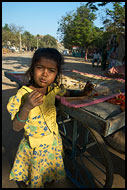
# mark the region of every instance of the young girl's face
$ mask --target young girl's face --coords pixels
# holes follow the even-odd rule
[[[42,57],[36,64],[34,68],[34,72],[33,76],[35,84],[39,87],[46,87],[53,83],[56,77],[58,72],[57,63],[56,61]]]

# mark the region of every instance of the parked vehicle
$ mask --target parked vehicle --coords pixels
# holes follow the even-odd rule
[[[13,52],[19,52],[19,48],[13,47],[9,47],[9,49]]]
[[[69,55],[69,50],[68,49],[64,49],[63,51],[63,55]]]

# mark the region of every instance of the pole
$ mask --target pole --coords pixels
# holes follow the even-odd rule
[[[38,48],[38,37],[37,39],[37,50]]]
[[[22,47],[21,42],[21,33],[19,33],[20,37],[20,52],[21,50],[21,45]]]

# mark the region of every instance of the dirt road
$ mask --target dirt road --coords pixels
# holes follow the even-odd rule
[[[17,89],[17,86],[15,82],[12,82],[4,76],[4,72],[7,71],[26,71],[31,63],[31,60],[33,53],[23,53],[21,54],[17,53],[14,53],[10,54],[3,54],[2,61],[2,144],[5,149],[3,152],[2,159],[3,157],[2,178],[2,187],[4,188],[17,187],[16,183],[8,180],[8,176],[11,168],[9,164],[8,163],[8,157],[11,165],[12,161],[13,163],[13,159],[10,154],[7,154],[8,150],[12,149],[12,154],[15,154],[15,151],[14,146],[16,148],[22,136],[22,132],[17,133],[12,130],[12,124],[10,119],[10,115],[8,113],[6,109],[6,107],[9,97],[15,94]],[[111,148],[107,146],[112,158],[114,166],[114,175],[113,188],[125,188],[125,155],[118,152]],[[101,68],[94,68],[91,66],[91,62],[84,62],[84,58],[79,58],[67,57],[66,55],[65,60],[65,64],[63,67],[67,69],[73,69],[77,70],[81,72],[84,72],[92,74],[100,75],[104,76],[105,71],[102,71]],[[64,182],[56,184],[56,187],[63,187],[63,183],[65,188],[70,187],[74,188],[75,186],[68,180],[65,181],[67,182]],[[6,149],[6,154],[5,156],[5,151]]]

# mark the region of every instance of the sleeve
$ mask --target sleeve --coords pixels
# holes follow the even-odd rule
[[[16,114],[20,109],[21,104],[22,100],[23,93],[22,93],[21,89],[19,89],[16,95],[13,96],[9,98],[8,104],[7,105],[7,109],[11,116],[11,120],[13,120],[14,119]]]
[[[63,96],[66,92],[66,90],[63,85],[59,86],[61,87],[57,86],[54,88],[55,95]]]

